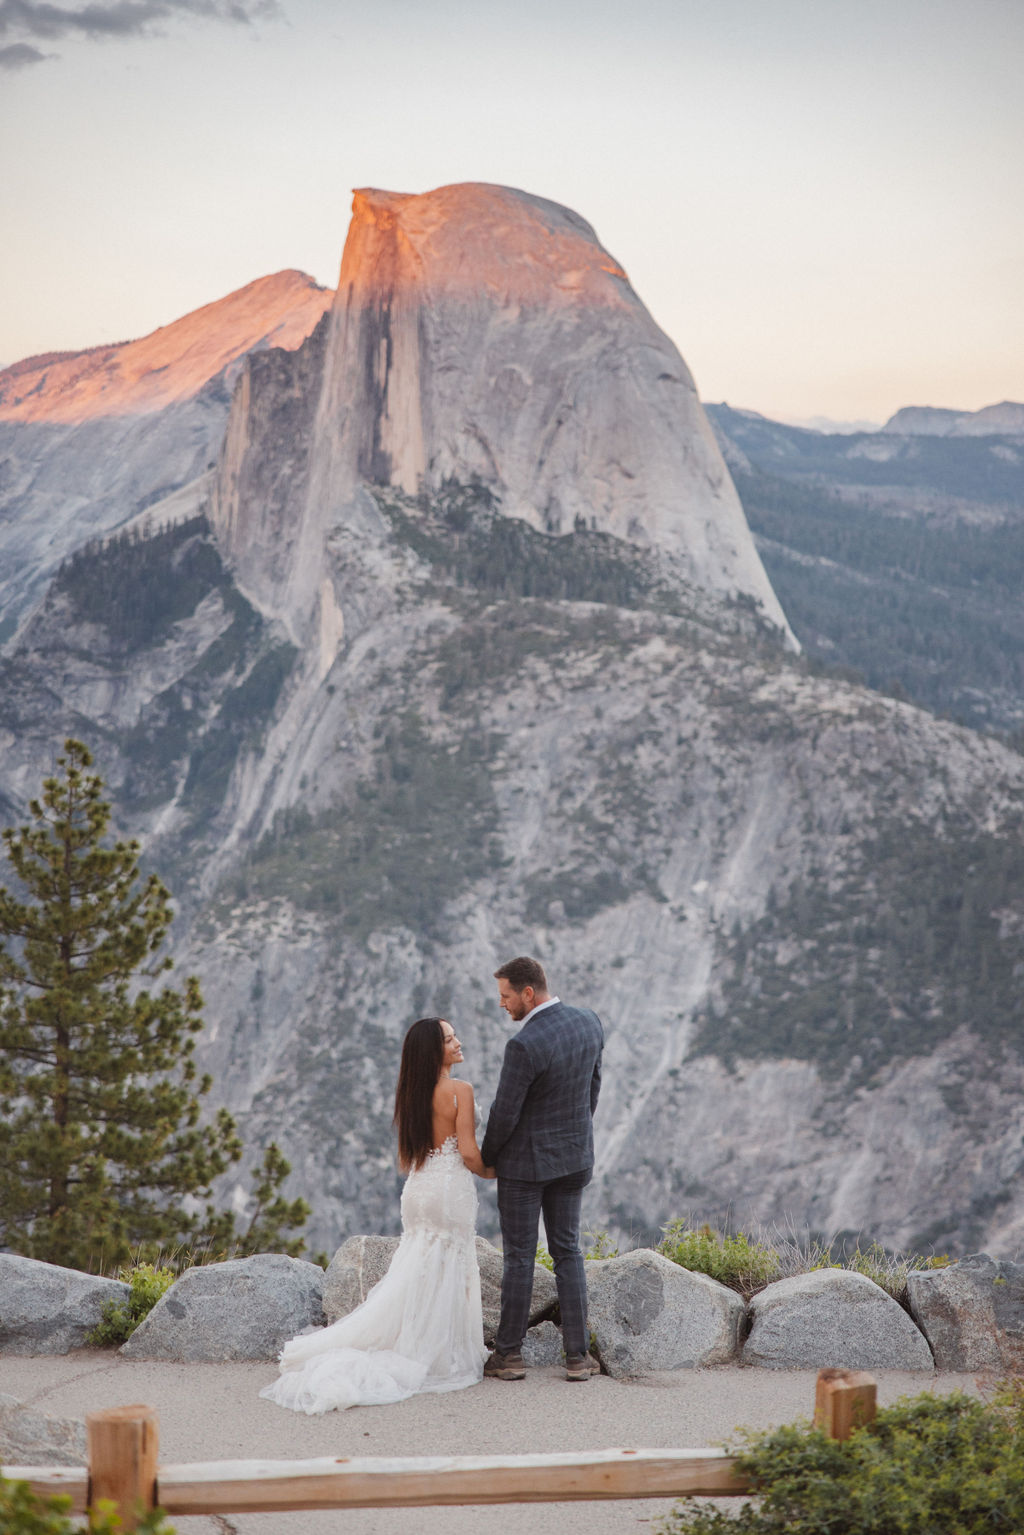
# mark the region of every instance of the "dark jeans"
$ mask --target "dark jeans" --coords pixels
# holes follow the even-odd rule
[[[579,1245],[582,1190],[591,1180],[592,1170],[588,1168],[544,1183],[499,1177],[497,1190],[504,1259],[500,1318],[495,1348],[503,1354],[520,1350],[528,1326],[540,1215],[543,1211],[548,1248],[553,1260],[561,1317],[563,1346],[567,1355],[586,1353],[588,1344],[585,1266]]]

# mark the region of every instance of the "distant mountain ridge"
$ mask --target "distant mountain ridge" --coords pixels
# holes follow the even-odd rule
[[[301,272],[287,271],[259,280],[136,341],[26,359],[0,372],[0,645],[11,636],[63,559],[91,538],[103,537],[174,494],[176,499],[163,515],[176,518],[192,516],[208,491],[199,478],[212,469],[220,449],[234,384],[244,356],[252,350],[295,348],[315,327],[334,296]]]
[[[905,407],[896,412],[880,429],[884,432],[904,435],[949,436],[978,436],[1001,435],[1024,436],[1024,403],[1005,401],[973,412],[965,412],[933,407]]]
[[[1024,441],[1009,432],[882,431],[852,435],[823,434],[775,422],[757,413],[713,405],[708,407],[763,559],[799,638],[814,658],[861,674],[872,686],[896,690],[927,707],[977,727],[1016,737],[1024,728],[1024,622],[1019,597],[1024,578]],[[999,406],[969,419],[993,427],[1013,411]],[[897,413],[913,424],[915,411]]]
[[[785,417],[785,424],[829,434],[840,434],[847,435],[860,432],[871,432],[879,429],[879,423],[865,418],[859,418],[855,420],[840,420],[821,415],[815,415],[807,418]]]
[[[274,346],[291,349],[305,339],[334,296],[300,271],[286,271],[258,280],[142,338],[76,352],[50,353],[27,359],[0,371],[0,421],[42,422],[76,424],[105,417],[142,415],[191,398],[219,375],[230,385],[240,358],[253,349]]]

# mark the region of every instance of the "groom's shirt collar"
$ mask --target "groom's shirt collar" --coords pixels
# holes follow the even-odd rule
[[[536,1014],[543,1010],[559,1003],[560,1000],[556,995],[535,1006],[520,1022],[520,1028],[524,1027]]]

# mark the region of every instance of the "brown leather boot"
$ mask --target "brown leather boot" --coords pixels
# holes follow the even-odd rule
[[[494,1378],[505,1381],[516,1381],[525,1379],[525,1368],[521,1354],[518,1350],[503,1354],[494,1349],[485,1363],[483,1373],[485,1378]]]
[[[589,1352],[583,1355],[573,1354],[566,1357],[566,1381],[586,1381],[591,1375],[600,1374],[600,1365]]]

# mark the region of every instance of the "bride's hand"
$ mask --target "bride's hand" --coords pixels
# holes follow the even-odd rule
[[[475,1130],[475,1107],[473,1090],[471,1084],[461,1081],[454,1081],[453,1085],[456,1095],[456,1132],[458,1148],[464,1163],[470,1172],[482,1178],[493,1179],[496,1175],[495,1170],[484,1167],[476,1139]]]

